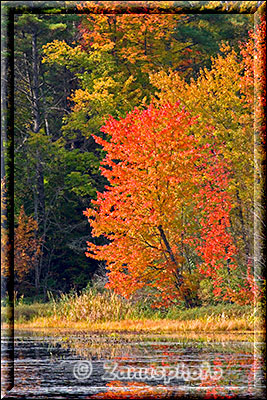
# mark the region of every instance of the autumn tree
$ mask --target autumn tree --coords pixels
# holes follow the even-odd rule
[[[205,174],[209,174],[209,179],[214,181],[214,172],[211,168],[213,155],[209,144],[201,146],[193,133],[198,124],[196,118],[191,117],[185,109],[180,109],[178,103],[173,105],[167,104],[158,109],[152,104],[145,111],[135,110],[119,121],[111,117],[101,130],[111,137],[110,142],[94,135],[97,143],[101,144],[107,154],[103,161],[102,173],[108,180],[110,184],[103,193],[99,193],[93,209],[87,209],[85,213],[89,219],[94,237],[104,236],[109,242],[102,246],[89,241],[87,255],[98,260],[107,260],[109,282],[107,286],[127,297],[145,286],[152,288],[153,296],[158,298],[160,305],[184,301],[187,308],[196,305],[196,294],[199,281],[199,271],[190,261],[196,256],[194,238],[200,235],[199,210],[196,215],[194,207],[200,206],[202,192],[206,193],[203,181]],[[216,247],[217,238],[212,237],[208,243],[211,247],[218,265],[224,256]],[[221,234],[225,233],[227,227],[227,223],[221,223]],[[229,234],[222,246],[231,244],[231,238]],[[234,263],[229,249],[229,264]],[[221,212],[221,218],[228,214],[226,209]],[[213,209],[204,217],[210,219]],[[212,130],[207,127],[207,135],[212,135]],[[224,191],[219,186],[218,192]],[[217,195],[217,202],[222,199]],[[220,216],[216,212],[215,219]],[[200,257],[197,264],[201,264]]]
[[[38,225],[36,220],[32,217],[25,214],[23,206],[22,205],[20,212],[14,234],[14,266],[15,284],[16,288],[21,290],[21,286],[25,285],[26,278],[29,272],[33,272],[35,276],[35,290],[38,290],[40,277],[40,272],[38,268],[39,262],[39,258],[41,255],[41,245],[42,239],[37,237],[38,229]]]

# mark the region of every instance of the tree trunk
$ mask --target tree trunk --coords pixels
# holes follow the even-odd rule
[[[37,44],[37,34],[35,31],[32,35],[32,101],[33,123],[33,131],[34,133],[38,133],[40,129],[40,117],[39,96],[39,60]]]
[[[38,35],[36,31],[32,33],[32,86],[31,90],[32,96],[32,113],[33,117],[32,130],[35,134],[39,133],[41,125],[41,116],[39,98],[40,98],[39,63],[40,62],[37,43]],[[36,186],[35,197],[35,217],[37,221],[38,225],[38,231],[35,235],[42,236],[44,244],[45,237],[44,239],[45,204],[45,200],[44,181],[43,170],[42,157],[38,148],[36,151],[36,169],[35,182]],[[39,294],[40,286],[40,278],[42,267],[42,256],[35,264],[35,284],[36,294]]]
[[[165,245],[167,251],[170,257],[171,261],[175,264],[176,268],[176,274],[175,272],[176,281],[175,285],[176,287],[179,291],[185,302],[186,308],[192,308],[194,307],[194,303],[192,299],[190,294],[188,295],[184,294],[181,290],[181,286],[183,285],[183,276],[181,275],[178,263],[172,250],[171,249],[170,245],[163,229],[161,225],[159,225],[158,228],[161,237]]]

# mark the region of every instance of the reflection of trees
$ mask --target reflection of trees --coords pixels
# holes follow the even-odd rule
[[[63,337],[62,332],[56,337],[52,337],[53,346],[60,345],[61,348],[65,348],[85,359],[111,360],[118,365],[118,370],[123,371],[127,366],[135,368],[146,367],[154,368],[163,367],[174,367],[184,362],[189,368],[198,369],[203,364],[210,365],[210,369],[213,373],[221,367],[223,371],[221,379],[214,379],[214,375],[203,374],[202,379],[187,381],[183,384],[184,392],[179,387],[180,382],[174,378],[166,387],[163,380],[144,381],[137,380],[131,381],[126,378],[120,380],[107,380],[105,391],[89,397],[93,399],[108,398],[120,399],[129,398],[143,399],[156,398],[175,398],[182,397],[190,393],[211,398],[225,396],[248,395],[253,396],[256,389],[254,385],[256,375],[261,373],[261,363],[260,356],[254,357],[254,344],[235,341],[236,335],[228,335],[228,341],[220,341],[219,335],[213,337],[212,342],[183,338],[172,335],[139,335],[129,334],[125,335],[113,333],[104,335],[81,332],[65,332]]]
[[[177,361],[185,355],[192,352],[200,354],[205,358],[207,350],[212,353],[232,354],[248,352],[253,355],[253,342],[248,340],[253,340],[253,336],[246,335],[246,345],[243,341],[237,342],[236,340],[244,339],[244,335],[233,334],[205,336],[205,340],[201,338],[199,334],[187,334],[185,337],[172,335],[163,335],[121,334],[112,333],[110,334],[90,334],[83,332],[79,332],[74,335],[68,333],[63,337],[54,338],[62,347],[70,349],[78,355],[89,358],[93,357],[107,359],[111,359],[123,357],[130,355],[137,359],[141,359],[145,355],[149,355],[153,358],[155,352],[165,356],[162,359]]]
[[[253,396],[258,388],[254,386],[255,376],[261,374],[261,363],[260,354],[254,358],[254,348],[253,343],[249,346],[241,342],[210,343],[198,341],[186,340],[182,341],[181,338],[159,337],[146,337],[134,335],[117,335],[90,335],[84,332],[79,332],[75,334],[69,332],[69,336],[51,337],[49,350],[53,360],[53,352],[56,360],[61,353],[57,351],[58,346],[65,348],[76,354],[88,359],[93,358],[106,359],[109,354],[109,359],[118,365],[118,370],[123,372],[127,366],[139,369],[143,367],[152,368],[168,367],[172,368],[184,362],[188,367],[196,370],[204,364],[205,373],[199,379],[185,381],[182,385],[176,378],[167,383],[164,379],[154,380],[143,380],[136,378],[134,381],[122,374],[123,378],[117,381],[117,377],[106,380],[106,389],[89,397],[93,399],[130,399],[183,398],[190,394],[206,398],[230,397],[234,398],[239,395]],[[20,368],[16,389],[22,390],[29,384],[28,379],[33,377],[28,368]],[[41,385],[43,377],[34,372],[34,386]],[[222,368],[223,372],[222,377],[218,379],[213,375],[216,369]],[[214,372],[209,377],[208,371]],[[114,348],[113,353],[107,353]]]
[[[255,357],[253,361],[252,365],[248,373],[248,391],[249,395],[253,396],[253,389],[255,389],[255,384],[259,383],[260,380],[263,387],[263,383],[264,384],[266,389],[266,383],[265,385],[266,379],[266,371],[263,370],[263,364],[260,359]],[[264,393],[260,393],[262,394],[262,398],[264,398]],[[265,363],[265,367],[266,369],[266,365]]]
[[[154,386],[148,384],[144,382],[128,382],[115,380],[108,383],[106,391],[98,393],[90,398],[94,399],[136,399],[179,398],[189,393],[189,390],[194,386],[193,392],[198,393],[205,398],[233,398],[239,395],[244,395],[255,396],[255,394],[260,394],[260,389],[255,388],[255,374],[261,370],[262,365],[259,359],[253,359],[251,354],[244,354],[237,359],[235,354],[225,354],[217,357],[209,363],[209,367],[203,369],[201,381],[185,383],[181,389],[179,386],[168,387],[161,384]],[[242,385],[235,380],[241,375],[245,375],[242,379]],[[221,377],[218,373],[220,367],[223,372]],[[247,382],[247,387],[244,388],[244,382]],[[185,388],[188,384],[188,390]]]
[[[241,355],[244,357],[237,358],[235,354],[226,354],[219,358],[219,357],[210,362],[214,370],[218,367],[222,369],[223,373],[220,379],[208,376],[208,374],[204,374],[198,389],[201,389],[201,393],[205,395],[205,398],[216,398],[221,397],[232,398],[237,395],[246,395],[255,396],[255,392],[261,390],[255,386],[255,377],[257,372],[261,370],[262,364],[259,358],[254,358],[250,353]],[[237,377],[243,376],[241,388],[239,388],[241,382],[237,382]],[[248,385],[245,387],[245,382]]]
[[[189,380],[184,383],[185,391],[181,391],[178,380],[169,381],[171,386],[164,386],[164,380],[149,382],[124,379],[107,381],[107,391],[96,394],[92,398],[122,399],[127,398],[177,398],[187,394],[191,390],[205,398],[226,397],[233,397],[245,394],[253,396],[255,391],[254,382],[255,373],[261,371],[261,362],[259,357],[255,358],[253,352],[253,343],[235,342],[218,342],[210,343],[179,338],[161,337],[157,338],[147,337],[137,337],[133,335],[119,335],[115,338],[95,335],[89,338],[85,335],[83,339],[75,337],[65,342],[65,346],[72,349],[75,353],[88,358],[108,358],[117,364],[118,371],[123,371],[127,367],[139,368],[144,366],[153,368],[162,367],[174,367],[184,362],[191,369],[198,368],[204,365],[204,372],[198,380]],[[221,377],[215,376],[221,367],[223,372]],[[207,369],[205,363],[210,365]]]
[[[113,381],[108,383],[108,387],[106,392],[101,392],[94,395],[89,398],[94,399],[158,399],[172,399],[178,397],[182,397],[185,393],[184,389],[175,390],[167,388],[162,385],[158,385],[157,388],[144,383],[130,382],[123,383],[119,381]]]
[[[130,357],[133,353],[137,358],[141,358],[144,353],[143,349],[139,348],[138,346],[126,341],[119,341],[115,339],[110,338],[96,337],[93,336],[89,338],[87,336],[84,338],[78,337],[74,337],[65,338],[64,342],[60,341],[61,347],[69,349],[76,353],[75,354],[88,359],[94,358],[101,359],[122,359],[126,357]]]

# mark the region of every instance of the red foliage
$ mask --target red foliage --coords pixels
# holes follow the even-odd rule
[[[213,276],[219,282],[220,278],[215,272],[230,265],[231,269],[235,268],[234,256],[235,250],[230,233],[228,232],[229,224],[230,198],[226,191],[228,180],[227,167],[221,155],[208,145],[200,146],[192,131],[198,120],[192,117],[177,103],[173,105],[167,104],[158,109],[152,105],[146,110],[142,111],[136,109],[125,118],[118,121],[111,117],[101,130],[110,136],[110,141],[94,136],[96,142],[102,145],[107,154],[103,161],[102,173],[108,180],[110,184],[103,193],[98,193],[97,201],[93,201],[94,209],[87,209],[85,213],[88,217],[95,237],[104,235],[110,242],[102,247],[89,242],[87,255],[95,259],[107,261],[109,280],[108,287],[127,297],[145,286],[150,287],[159,304],[163,305],[185,299],[194,285],[193,272],[186,273],[184,263],[183,245],[190,245],[190,252],[197,252],[202,258],[202,262],[199,266],[200,273]]]

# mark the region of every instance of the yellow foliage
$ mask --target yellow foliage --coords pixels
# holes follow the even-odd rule
[[[54,40],[54,41],[47,44],[43,46],[43,51],[44,57],[43,55],[42,63],[52,63],[56,62],[60,64],[65,64],[66,60],[71,59],[75,56],[80,55],[82,51],[80,44],[74,47],[69,46],[65,41]]]

